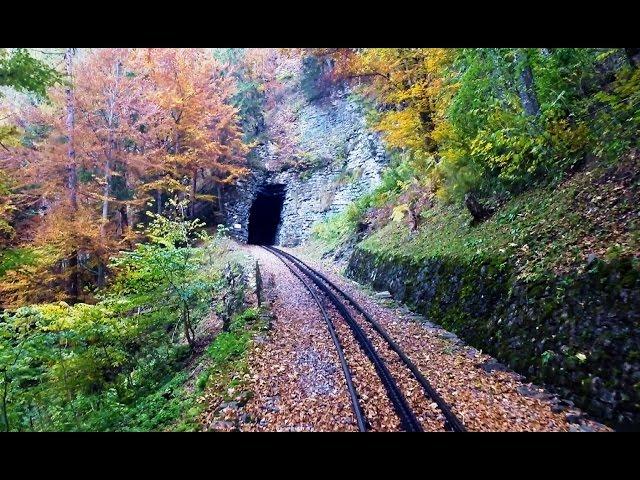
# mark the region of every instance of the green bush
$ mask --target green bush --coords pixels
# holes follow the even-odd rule
[[[115,262],[117,277],[95,305],[57,303],[32,305],[4,312],[0,318],[0,390],[7,393],[0,400],[0,429],[8,430],[155,430],[169,427],[172,422],[181,421],[180,429],[194,429],[195,399],[182,387],[187,377],[180,371],[191,357],[193,351],[178,332],[193,334],[193,329],[199,318],[209,310],[212,295],[219,286],[220,273],[209,269],[205,252],[215,247],[195,247],[195,241],[200,239],[198,223],[181,218],[154,217],[146,232],[150,239],[149,243],[138,245],[132,252],[122,252]],[[235,345],[222,344],[221,356],[227,358],[244,349],[248,339],[240,332]],[[238,317],[240,322],[250,322],[258,313],[248,310]],[[16,263],[12,256],[4,256],[4,264]]]

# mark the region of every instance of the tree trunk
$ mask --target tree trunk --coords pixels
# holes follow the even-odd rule
[[[218,184],[216,185],[217,191],[218,209],[221,214],[223,214],[223,210],[222,195],[220,184]]]
[[[127,227],[130,225],[135,225],[135,217],[137,212],[131,204],[127,202],[125,211],[127,219]],[[125,174],[124,172],[125,184],[127,190],[132,190],[131,176],[125,164]],[[124,229],[123,232],[124,235]]]
[[[68,161],[67,170],[68,174],[67,183],[70,203],[73,210],[77,210],[77,176],[76,155],[74,147],[74,128],[75,114],[73,84],[73,62],[74,48],[67,48],[65,55],[66,72],[68,77],[68,83],[65,89],[66,101],[66,123],[68,142]]]
[[[105,269],[102,263],[100,263],[97,268],[97,286],[102,288],[105,284]]]
[[[486,218],[491,215],[491,211],[478,202],[474,195],[468,192],[464,197],[465,205],[470,212],[473,218],[473,222],[478,222]]]
[[[4,380],[4,385],[3,398],[2,407],[3,417],[5,425],[5,431],[8,432],[10,431],[10,426],[8,418],[7,409],[8,384],[8,377],[5,371]]]
[[[159,189],[157,190],[156,191],[156,198],[157,214],[162,214],[162,193],[160,189]]]
[[[419,213],[417,210],[416,206],[411,206],[410,205],[409,210],[411,221],[411,231],[415,231],[418,229],[419,221]]]
[[[115,149],[116,142],[114,141],[112,132],[110,132],[110,143],[105,161],[104,169],[105,183],[103,191],[102,214],[100,230],[101,241],[104,248],[104,243],[108,232],[106,232],[109,219],[109,199],[111,192],[111,186],[113,158],[113,152]],[[98,285],[102,287],[105,283],[105,267],[100,263],[98,270]],[[110,125],[113,119],[109,119]]]
[[[127,212],[128,208],[123,205],[116,213],[117,222],[116,235],[120,237],[124,236],[126,229],[129,225],[128,216]]]
[[[195,209],[197,185],[197,167],[193,172],[191,184],[190,204],[189,209],[189,215],[191,219],[195,218]]]
[[[193,336],[193,329],[191,328],[189,310],[188,306],[185,304],[183,307],[183,316],[184,332],[187,342],[192,349],[195,345],[195,340]]]
[[[106,238],[106,231],[108,220],[109,197],[110,193],[111,169],[110,159],[107,159],[105,163],[105,183],[103,191],[102,218],[100,228],[100,234],[101,242],[104,248],[104,242]],[[104,285],[105,281],[105,270],[101,262],[98,267],[98,276],[97,283],[100,287]]]
[[[105,184],[103,192],[102,220],[101,229],[101,236],[103,240],[106,236],[106,227],[108,220],[109,197],[111,192],[110,189],[112,174],[113,156],[117,149],[117,144],[114,133],[116,117],[116,103],[118,99],[118,92],[120,76],[121,76],[122,62],[118,59],[115,65],[115,76],[114,87],[108,99],[109,108],[107,117],[108,139],[109,143],[105,160],[104,172],[105,178]]]
[[[526,54],[519,50],[516,56],[516,61],[520,69],[518,90],[524,112],[529,116],[535,116],[539,114],[540,108],[535,92],[532,69]]]
[[[70,206],[73,214],[78,211],[77,194],[77,187],[78,183],[76,159],[74,144],[75,111],[73,85],[73,62],[74,48],[67,48],[65,54],[65,61],[66,71],[68,78],[68,83],[65,89],[66,101],[66,125],[68,142],[67,184]],[[72,303],[77,301],[79,292],[78,250],[74,249],[69,260],[70,273],[67,288]]]
[[[79,262],[78,258],[79,252],[76,248],[71,254],[68,262],[69,276],[67,286],[67,292],[69,296],[69,300],[72,304],[77,302],[79,295],[80,290],[79,285],[80,278],[79,277]]]
[[[491,59],[493,68],[491,72],[492,84],[496,90],[496,94],[503,108],[507,108],[507,97],[506,95],[507,87],[505,71],[503,65],[504,60],[501,56],[500,49],[493,48],[486,50]]]
[[[103,240],[106,236],[106,228],[108,221],[109,196],[110,194],[111,170],[111,161],[108,157],[105,162],[105,183],[103,191],[102,218],[101,228],[100,231]]]

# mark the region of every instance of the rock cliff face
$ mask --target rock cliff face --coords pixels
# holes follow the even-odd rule
[[[281,101],[296,103],[296,114],[290,127],[296,141],[302,168],[289,164],[283,154],[269,138],[253,152],[254,157],[252,173],[225,192],[224,211],[226,222],[235,237],[244,242],[248,237],[249,210],[256,196],[256,189],[265,184],[281,184],[285,186],[285,198],[276,243],[285,246],[294,246],[302,243],[310,236],[312,224],[342,210],[351,202],[379,185],[381,171],[388,159],[379,135],[367,128],[364,111],[358,100],[347,88],[328,88],[325,94],[309,99],[302,94],[286,96]]]

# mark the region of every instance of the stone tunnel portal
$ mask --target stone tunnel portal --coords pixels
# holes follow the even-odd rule
[[[276,240],[276,236],[281,220],[281,216],[285,195],[285,185],[281,184],[269,184],[260,187],[250,209],[248,227],[248,243],[252,244],[273,245]]]

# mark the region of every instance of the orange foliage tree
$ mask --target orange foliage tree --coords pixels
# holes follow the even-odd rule
[[[21,224],[21,240],[40,249],[40,261],[8,273],[1,286],[5,307],[55,298],[73,301],[91,299],[87,289],[104,282],[108,258],[117,250],[130,245],[126,227],[133,223],[134,210],[148,207],[150,191],[176,191],[189,196],[192,217],[196,201],[210,200],[211,196],[198,194],[198,181],[202,177],[215,184],[232,182],[246,171],[243,164],[248,148],[242,141],[236,109],[228,103],[233,91],[233,79],[224,76],[224,70],[205,49],[99,49],[87,52],[76,62],[73,50],[68,48],[66,55],[67,78],[64,86],[49,91],[50,102],[22,106],[13,112],[14,123],[23,131],[23,141],[0,154],[1,167],[14,178],[15,205],[23,209],[25,221]]]
[[[146,187],[188,193],[190,200],[190,215],[195,216],[196,200],[212,200],[211,196],[198,194],[198,178],[207,179],[216,184],[224,184],[232,182],[248,171],[244,165],[248,147],[243,143],[237,109],[230,103],[234,90],[234,81],[210,53],[203,49],[147,49],[138,53],[142,68],[153,85],[146,93],[147,97],[161,112],[154,127],[156,136],[163,146],[162,153],[157,160],[163,175]]]

